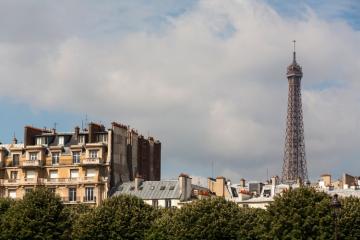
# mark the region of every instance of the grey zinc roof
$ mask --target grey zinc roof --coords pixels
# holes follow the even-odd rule
[[[158,199],[180,199],[180,192],[179,185],[177,180],[164,180],[160,181],[144,181],[139,187],[136,191],[134,182],[127,182],[120,185],[114,195],[117,196],[123,194],[133,195],[145,200]],[[171,186],[175,189],[170,190]]]

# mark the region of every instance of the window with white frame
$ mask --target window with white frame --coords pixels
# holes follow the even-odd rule
[[[85,190],[85,200],[86,202],[93,201],[95,200],[94,195],[94,188],[92,187],[86,187]]]
[[[80,135],[78,139],[78,143],[81,144],[85,144],[85,135]]]
[[[64,145],[64,136],[59,136],[58,141],[59,146],[60,145]]]
[[[59,164],[60,154],[59,152],[53,152],[52,155],[52,165],[58,165]]]
[[[98,150],[89,150],[89,158],[98,158]]]
[[[74,151],[73,154],[73,164],[79,164],[80,162],[80,151]]]
[[[30,160],[34,161],[38,159],[37,158],[38,153],[36,152],[31,152],[30,155]]]
[[[68,192],[69,196],[69,201],[71,202],[75,202],[76,200],[76,188],[69,188],[69,194]]]

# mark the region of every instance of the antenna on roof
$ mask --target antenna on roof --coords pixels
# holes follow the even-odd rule
[[[88,125],[88,115],[86,113],[85,118],[85,125]]]
[[[56,131],[58,123],[56,122],[54,122],[54,128]]]
[[[214,178],[214,160],[212,160],[211,165],[211,177]]]

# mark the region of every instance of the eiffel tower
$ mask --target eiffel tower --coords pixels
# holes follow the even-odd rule
[[[282,178],[282,183],[292,183],[299,180],[302,182],[308,181],[308,177],[306,159],[305,154],[304,131],[301,95],[301,80],[303,75],[301,66],[296,61],[295,39],[294,42],[293,62],[287,67],[288,91],[288,100],[287,119],[285,143],[284,157],[283,161]]]

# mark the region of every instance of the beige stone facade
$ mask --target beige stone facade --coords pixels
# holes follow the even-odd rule
[[[87,129],[75,128],[74,132],[66,133],[59,133],[54,130],[40,129],[25,126],[24,143],[18,144],[15,138],[11,144],[0,144],[0,197],[22,198],[27,192],[37,187],[45,187],[59,195],[65,204],[85,203],[92,205],[98,205],[111,194],[111,190],[120,184],[132,180],[133,170],[129,162],[137,162],[137,159],[129,159],[128,152],[131,147],[127,140],[129,131],[127,126],[115,123],[108,129],[98,124],[90,123]]]

